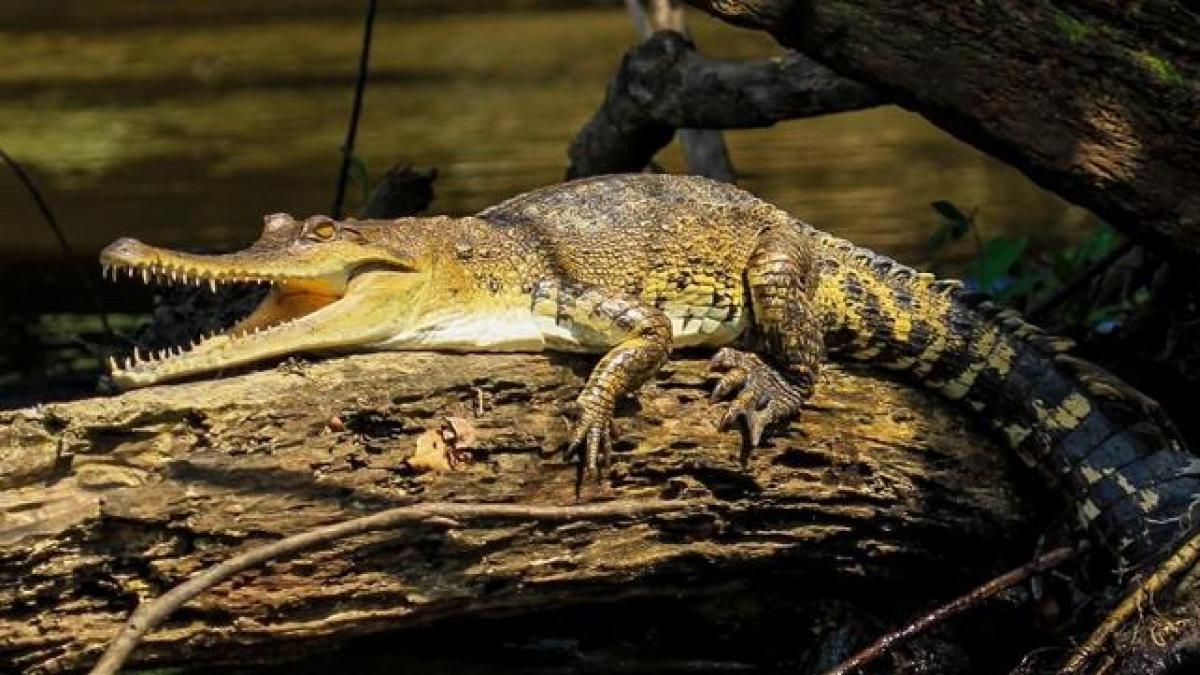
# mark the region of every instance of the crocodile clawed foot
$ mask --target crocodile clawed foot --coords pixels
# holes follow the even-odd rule
[[[755,447],[761,444],[765,430],[770,426],[786,421],[800,412],[806,394],[754,354],[726,347],[717,352],[710,363],[710,370],[722,373],[712,392],[711,401],[716,402],[738,392],[718,425],[721,430],[729,429],[740,417],[744,420],[751,447]]]
[[[581,489],[585,476],[591,476],[598,484],[608,472],[611,457],[613,432],[611,419],[591,419],[591,415],[584,415],[572,434],[566,453],[566,458],[578,460],[577,492]]]

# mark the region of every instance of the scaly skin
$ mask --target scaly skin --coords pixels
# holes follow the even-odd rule
[[[976,412],[1022,456],[1065,488],[1081,519],[1109,548],[1139,563],[1179,535],[1200,486],[1191,458],[1156,405],[1109,374],[1063,354],[1069,345],[962,291],[956,282],[938,281],[811,227],[732,186],[700,178],[635,174],[580,180],[527,193],[470,217],[335,222],[319,216],[300,222],[283,215],[269,216],[261,239],[245,251],[215,257],[178,253],[123,238],[102,252],[102,265],[148,276],[183,275],[188,282],[269,281],[273,290],[257,311],[232,329],[180,353],[113,366],[113,379],[122,387],[141,386],[297,352],[385,349],[426,349],[472,351],[568,351],[604,353],[577,400],[582,413],[570,446],[582,452],[582,466],[599,476],[608,461],[614,406],[648,380],[676,346],[719,347],[712,366],[721,373],[713,398],[735,395],[721,423],[743,418],[753,446],[768,428],[795,417],[814,388],[820,364],[828,354],[898,369]]]

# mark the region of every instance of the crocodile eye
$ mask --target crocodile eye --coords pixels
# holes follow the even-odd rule
[[[333,239],[336,233],[336,228],[331,222],[321,222],[314,227],[312,231],[315,236],[323,240],[328,240]]]

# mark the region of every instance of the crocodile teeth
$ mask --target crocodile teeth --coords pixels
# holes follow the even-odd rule
[[[209,281],[209,285],[211,292],[215,294],[217,290],[217,284],[214,278],[211,277],[207,280]]]

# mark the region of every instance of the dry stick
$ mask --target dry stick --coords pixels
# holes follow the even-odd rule
[[[201,572],[159,597],[141,604],[132,614],[92,671],[90,675],[116,675],[141,639],[190,599],[239,573],[278,558],[358,534],[393,528],[404,523],[422,523],[455,527],[454,519],[561,521],[615,519],[682,511],[700,505],[698,501],[621,500],[576,506],[539,506],[508,504],[430,503],[403,506],[317,528],[246,551]]]
[[[23,167],[4,150],[0,149],[0,159],[8,165],[31,195],[44,220],[53,232],[63,253],[76,273],[93,302],[105,333],[110,336],[114,335],[100,295],[86,271],[80,266],[79,261],[42,194]]]
[[[1142,606],[1184,571],[1194,565],[1200,557],[1200,534],[1195,534],[1184,543],[1149,576],[1135,587],[1124,599],[1071,655],[1058,672],[1061,675],[1068,675],[1081,672],[1090,660],[1099,653],[1115,632],[1140,610]]]
[[[1008,572],[935,609],[900,629],[887,633],[825,674],[828,675],[846,675],[866,665],[887,652],[897,643],[919,634],[961,612],[974,606],[1006,589],[1016,585],[1035,575],[1054,567],[1074,557],[1080,549],[1073,547],[1061,547],[1043,555],[1024,565]]]
[[[376,0],[367,0],[367,8],[363,36],[352,108],[345,141],[341,147],[342,159],[331,216],[336,219],[341,217],[345,194],[361,110],[367,75],[374,20],[377,4]]]

